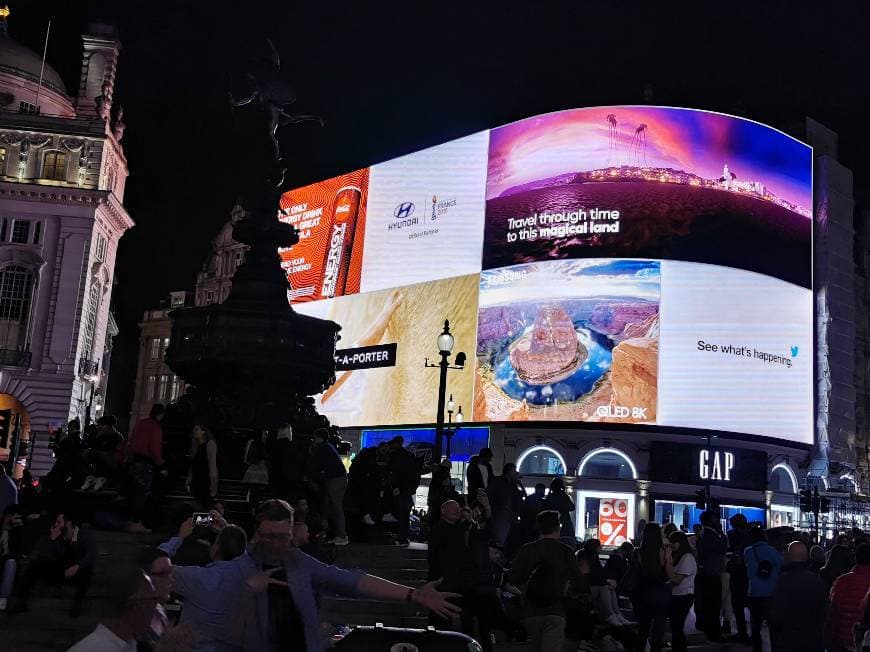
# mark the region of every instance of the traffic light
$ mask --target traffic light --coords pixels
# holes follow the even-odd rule
[[[812,503],[813,493],[811,489],[807,489],[800,491],[800,511],[806,513],[812,512]]]
[[[4,410],[0,410],[0,448],[9,448],[9,437],[11,429],[12,414],[10,409],[6,409]]]
[[[703,510],[707,509],[707,504],[706,489],[701,489],[695,492],[696,498],[696,508]]]

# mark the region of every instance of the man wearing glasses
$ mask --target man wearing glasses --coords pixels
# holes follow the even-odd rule
[[[148,575],[138,568],[128,568],[112,574],[110,590],[110,605],[113,610],[111,614],[97,625],[93,632],[70,648],[67,652],[104,652],[108,650],[115,650],[121,652],[133,652],[137,651],[136,637],[147,628],[156,610],[160,596]]]
[[[459,607],[448,600],[459,595],[436,590],[434,581],[417,590],[354,570],[347,570],[321,563],[293,546],[293,509],[284,500],[270,500],[263,504],[255,518],[254,533],[246,552],[233,560],[212,564],[205,568],[173,567],[175,590],[193,603],[209,601],[212,622],[222,624],[199,634],[211,637],[196,649],[220,652],[239,649],[259,651],[292,649],[309,652],[323,652],[327,647],[321,629],[315,594],[324,591],[353,597],[364,596],[378,599],[412,602],[445,618],[459,611]]]

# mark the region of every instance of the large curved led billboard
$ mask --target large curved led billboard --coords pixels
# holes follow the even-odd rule
[[[472,363],[462,372],[451,372],[449,390],[469,421],[562,421],[682,427],[776,437],[802,443],[812,443],[812,151],[806,145],[772,128],[744,119],[695,110],[628,106],[570,110],[529,118],[283,194],[279,218],[298,226],[301,243],[280,254],[291,285],[291,303],[301,312],[331,319],[342,325],[337,383],[317,399],[319,408],[340,426],[402,425],[434,422],[438,372],[422,367],[425,357],[437,357],[435,338],[448,318],[459,350],[467,352]]]

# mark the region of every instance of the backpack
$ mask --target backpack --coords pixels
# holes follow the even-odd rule
[[[631,596],[639,587],[641,583],[641,572],[640,561],[636,552],[631,559],[626,559],[627,564],[627,568],[623,576],[619,581],[617,588],[617,595],[626,596]]]
[[[752,547],[753,556],[755,557],[757,564],[755,575],[760,579],[767,580],[773,575],[773,565],[768,559],[759,559],[754,544]]]
[[[530,575],[526,586],[525,597],[526,601],[531,605],[535,607],[549,607],[559,602],[564,597],[558,594],[557,587],[557,578],[555,572],[551,563],[547,561],[541,561],[533,570]]]

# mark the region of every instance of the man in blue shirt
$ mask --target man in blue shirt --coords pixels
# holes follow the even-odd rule
[[[228,577],[232,577],[232,562],[246,551],[247,537],[243,529],[234,525],[227,525],[220,516],[216,522],[220,532],[211,550],[212,563],[206,566],[172,566],[172,575],[174,582],[173,590],[185,600],[179,623],[193,625],[198,636],[197,643],[192,649],[209,652],[238,649],[221,642],[226,636],[224,630],[227,614],[224,608],[226,598],[222,584]],[[193,519],[187,519],[179,528],[179,534],[158,547],[173,557],[184,542],[194,531]]]
[[[204,568],[174,567],[175,590],[185,598],[184,612],[188,609],[188,599],[199,610],[202,623],[208,623],[210,641],[198,649],[223,652],[243,650],[254,652],[292,648],[312,652],[322,652],[327,648],[321,629],[315,598],[317,592],[325,591],[351,596],[362,595],[377,599],[413,602],[445,618],[459,612],[459,607],[448,601],[459,594],[436,591],[434,581],[417,589],[393,583],[378,577],[323,564],[292,546],[293,510],[284,500],[269,500],[261,507],[255,519],[255,531],[247,551],[232,561],[218,561]]]
[[[761,631],[763,622],[769,618],[770,599],[774,592],[783,562],[781,554],[774,548],[767,543],[764,531],[760,526],[753,526],[749,531],[749,536],[750,545],[745,548],[743,555],[749,581],[748,602],[750,612],[751,630],[751,639],[753,652],[762,652],[762,642]]]

